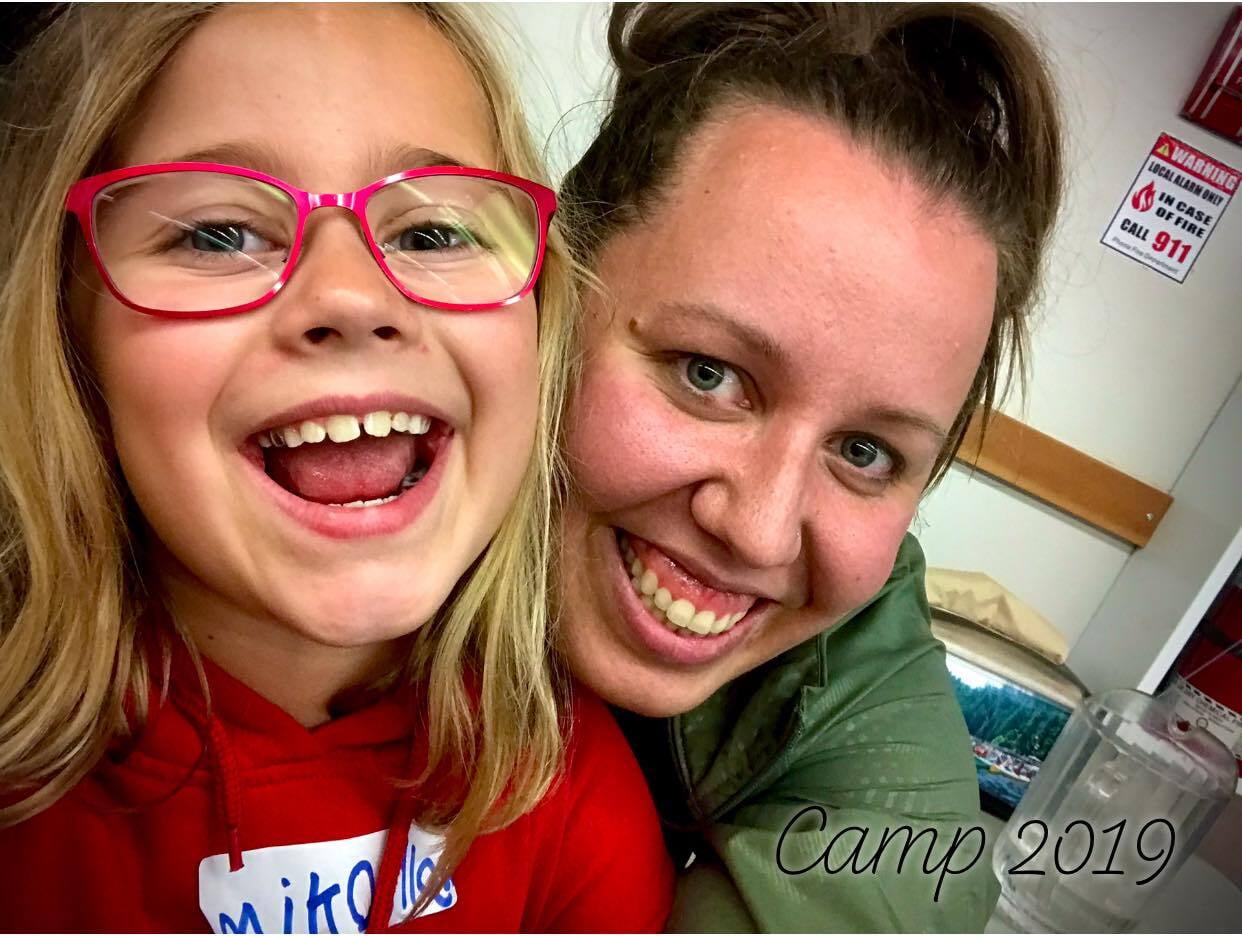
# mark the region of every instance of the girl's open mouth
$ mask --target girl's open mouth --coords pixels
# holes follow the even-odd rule
[[[429,415],[399,411],[377,410],[360,414],[342,413],[262,429],[245,440],[242,450],[248,462],[265,476],[266,486],[288,514],[320,533],[343,538],[391,533],[411,522],[431,498],[453,431],[447,423]]]

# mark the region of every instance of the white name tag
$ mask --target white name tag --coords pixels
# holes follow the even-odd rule
[[[227,854],[206,857],[199,865],[199,905],[214,933],[362,933],[374,894],[379,862],[387,833],[381,831],[349,839],[262,848],[243,852],[244,868],[230,873]],[[405,921],[432,875],[444,844],[443,838],[411,825],[398,880],[389,927]],[[453,907],[458,899],[451,877],[420,915],[436,913]]]

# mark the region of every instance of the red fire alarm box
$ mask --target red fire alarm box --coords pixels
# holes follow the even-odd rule
[[[1242,7],[1236,7],[1183,107],[1181,115],[1196,124],[1237,144],[1242,144]]]

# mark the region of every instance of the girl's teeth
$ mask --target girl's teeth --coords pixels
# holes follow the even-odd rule
[[[387,412],[381,411],[367,414],[363,420],[363,427],[368,435],[376,437],[385,437],[390,434],[392,427],[391,415]]]
[[[307,420],[300,424],[299,431],[303,441],[310,443],[317,443],[321,442],[326,438],[327,434],[324,426],[317,422],[312,420]]]
[[[629,567],[632,585],[643,607],[672,631],[684,633],[688,631],[699,636],[716,635],[728,630],[745,616],[745,611],[719,615],[709,610],[698,610],[688,599],[674,599],[669,589],[660,585],[657,575],[643,565],[627,542],[623,542],[622,552]]]
[[[325,421],[325,427],[327,435],[333,442],[342,443],[355,440],[361,436],[360,421],[354,416],[350,415],[340,416],[329,416]]]
[[[358,508],[375,506],[391,502],[397,498],[400,494],[394,494],[387,497],[363,501],[361,500],[343,504],[331,505],[344,508]]]
[[[320,419],[306,420],[296,425],[279,428],[260,434],[258,441],[261,448],[280,447],[296,447],[303,443],[317,444],[327,439],[340,443],[349,442],[359,438],[363,432],[372,437],[383,438],[395,430],[413,435],[421,435],[430,431],[431,421],[429,417],[398,412],[375,411],[359,417],[351,415],[336,415]]]

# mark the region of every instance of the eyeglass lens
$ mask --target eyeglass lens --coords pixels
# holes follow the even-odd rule
[[[281,189],[261,181],[223,173],[180,171],[143,176],[110,185],[95,197],[93,224],[97,250],[114,287],[134,305],[174,313],[208,312],[248,304],[269,293],[285,271],[297,230],[298,210],[292,198]],[[372,193],[364,213],[388,273],[413,297],[452,304],[472,305],[502,302],[520,293],[531,277],[539,248],[538,212],[532,198],[519,188],[497,180],[438,174],[392,183]]]

